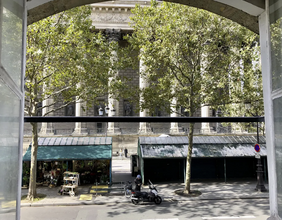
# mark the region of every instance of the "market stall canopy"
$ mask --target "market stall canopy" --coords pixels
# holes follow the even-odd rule
[[[202,158],[213,157],[251,157],[255,156],[256,152],[254,149],[254,147],[257,142],[257,136],[194,136],[193,140],[193,144],[192,157],[197,158],[204,157]],[[188,136],[173,136],[171,137],[140,137],[139,141],[141,156],[143,158],[186,158],[188,149]],[[261,156],[265,156],[268,154],[266,152],[265,137],[261,136],[259,138],[259,144],[261,148],[260,153]]]
[[[111,159],[112,153],[112,137],[51,137],[49,138],[38,138],[38,148],[37,159],[38,161],[71,160],[83,160],[106,159]],[[30,161],[31,157],[31,144],[28,149],[23,158],[23,161]]]

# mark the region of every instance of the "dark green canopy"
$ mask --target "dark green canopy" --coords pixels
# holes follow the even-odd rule
[[[254,149],[257,139],[255,136],[194,136],[193,141],[192,158],[215,157],[254,157],[256,153]],[[143,158],[186,158],[188,150],[188,137],[180,136],[169,136],[167,137],[140,137],[139,140],[140,156]],[[267,156],[266,150],[265,137],[260,136],[260,148],[261,146],[260,155],[262,156]]]
[[[112,153],[112,145],[111,138],[103,138],[102,142],[100,137],[93,138],[93,145],[89,145],[89,138],[79,138],[79,141],[74,142],[73,137],[67,137],[68,141],[61,142],[62,138],[49,138],[48,142],[46,139],[40,138],[39,143],[37,157],[37,161],[66,160],[83,160],[106,159],[111,159]],[[24,156],[22,161],[30,161],[31,157],[31,146],[30,146]],[[39,145],[43,143],[45,145]]]

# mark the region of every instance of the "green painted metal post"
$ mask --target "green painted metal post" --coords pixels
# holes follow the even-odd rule
[[[266,159],[265,157],[263,161],[264,163],[264,180],[267,181],[267,176],[266,169],[267,171],[266,163]]]
[[[263,173],[261,161],[261,157],[259,156],[257,159],[257,184],[255,190],[261,192],[267,192],[267,190],[264,185],[263,177]],[[257,124],[257,144],[259,144],[259,132],[258,121]]]
[[[112,185],[112,159],[110,159],[109,172],[110,177],[109,180]]]
[[[185,161],[186,163],[185,159],[183,165],[184,169],[183,167],[184,174],[183,177],[184,175],[183,183],[185,183],[186,177],[186,165]]]
[[[227,181],[226,168],[226,158],[224,158],[224,175],[225,183]]]

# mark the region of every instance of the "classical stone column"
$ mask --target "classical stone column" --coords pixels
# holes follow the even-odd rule
[[[45,136],[54,135],[53,123],[51,122],[43,122],[41,128],[40,133],[38,133],[42,136]],[[50,105],[53,103],[53,99],[51,98],[47,99],[42,101],[42,105],[43,109],[42,110],[42,116],[45,116],[47,112],[52,110],[53,107],[52,106],[48,107]],[[52,116],[53,116],[53,113],[51,113],[47,115]],[[44,107],[45,105],[46,107]]]
[[[201,133],[210,133],[210,128],[209,123],[204,123],[204,121],[201,125]],[[209,106],[202,106],[201,109],[201,117],[209,117]]]
[[[179,127],[178,122],[171,122],[170,125],[170,133],[173,134],[180,134],[179,129]],[[176,109],[177,99],[174,97],[171,104],[171,109],[172,107],[173,111],[170,115],[170,117],[177,117],[178,115],[178,110]],[[183,133],[182,131],[181,133]]]
[[[86,124],[85,122],[81,123],[83,122],[76,122],[75,124],[75,128],[73,133],[72,134],[72,135],[77,136],[84,136],[88,135],[87,128],[86,129]],[[82,102],[78,100],[77,102],[76,100],[75,107],[75,116],[79,117],[80,116],[84,116],[82,115],[83,113],[82,109],[83,103],[80,103]]]
[[[118,100],[114,98],[113,94],[109,94],[108,99],[108,107],[110,108],[109,110],[108,117],[111,117],[115,115],[119,116],[119,102]],[[106,29],[106,34],[110,42],[115,41],[119,41],[121,38],[121,30],[119,29]],[[115,127],[115,123],[113,122],[108,122],[107,131],[109,133],[114,133],[118,134],[120,133],[120,129]],[[118,59],[117,51],[112,51],[112,61]],[[113,81],[114,76],[118,74],[119,73],[115,72],[113,77],[109,78],[109,84],[111,84],[112,79]],[[109,70],[112,71],[114,70]]]
[[[152,133],[152,129],[151,128],[150,123],[146,122],[140,122],[139,127],[139,134],[148,134]],[[148,87],[148,83],[144,77],[142,77],[142,74],[140,74],[139,81],[139,86],[141,90],[144,88]],[[145,66],[143,61],[141,58],[140,63],[140,73],[144,73],[146,72],[146,66]],[[142,111],[140,111],[140,117],[144,117],[148,116],[148,110],[146,109]],[[140,98],[140,104],[144,100],[142,96]]]

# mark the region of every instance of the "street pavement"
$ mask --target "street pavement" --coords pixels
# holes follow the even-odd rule
[[[184,183],[170,183],[154,184],[157,188],[161,197],[163,198],[163,202],[185,201],[200,200],[214,200],[247,199],[268,199],[270,193],[266,192],[259,192],[255,190],[257,184],[255,180],[253,181],[223,182],[191,182],[191,191],[196,190],[201,192],[201,195],[196,197],[186,197],[175,194],[175,190],[184,188]],[[22,200],[21,207],[59,206],[93,205],[99,205],[111,203],[126,203],[130,202],[130,198],[126,198],[122,190],[104,194],[96,193],[90,193],[94,184],[89,185],[79,185],[76,191],[76,194],[73,198],[66,194],[62,195],[58,194],[60,187],[50,188],[41,186],[37,188],[37,193],[43,194],[47,195],[43,200],[31,202],[26,200]],[[133,181],[135,177],[131,175],[129,158],[114,157],[112,165],[112,182],[120,182]],[[22,196],[28,194],[28,189],[22,189]],[[116,184],[113,186],[122,188],[124,184]],[[142,191],[148,191],[148,187],[145,185]],[[268,184],[264,183],[265,186],[268,190]]]

